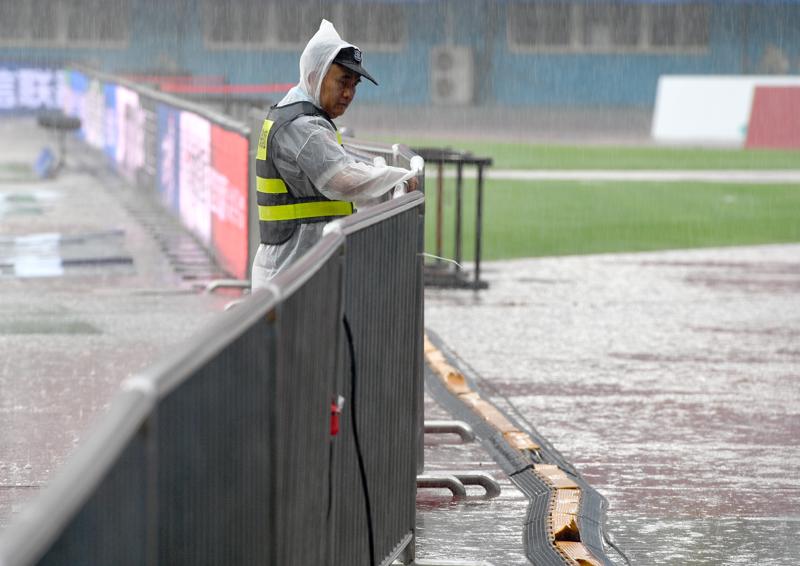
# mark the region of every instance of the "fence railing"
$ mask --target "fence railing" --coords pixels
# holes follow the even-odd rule
[[[422,330],[424,199],[421,191],[398,197],[329,225],[320,243],[263,289],[248,297],[178,349],[126,383],[101,420],[40,495],[27,505],[0,537],[0,566],[43,564],[348,564],[390,564],[396,557],[414,557],[415,476],[422,468]],[[242,139],[245,177],[234,189],[247,188],[250,158],[247,127],[188,103],[97,73],[72,71],[60,73],[60,107],[84,120],[83,139],[109,155],[119,171],[133,181],[157,191],[174,212],[219,256],[232,249],[234,239],[217,238],[218,217],[208,198],[225,198],[237,173],[223,164],[228,132]],[[353,145],[350,151],[363,157],[381,155],[389,163],[408,167],[414,154],[403,146]],[[244,219],[238,219],[236,244],[248,250],[248,195],[244,196]],[[114,128],[102,126],[92,110],[114,118]],[[197,178],[191,164],[213,179]],[[221,136],[218,148],[204,134]],[[220,182],[227,190],[211,193]]]

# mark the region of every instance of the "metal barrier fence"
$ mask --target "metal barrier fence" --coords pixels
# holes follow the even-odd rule
[[[423,194],[414,192],[331,225],[322,240],[296,264],[275,279],[270,289],[255,293],[177,351],[126,383],[108,412],[51,483],[20,515],[0,538],[0,565],[63,564],[388,564],[398,555],[413,556],[415,480],[420,429],[422,289],[421,227]],[[345,398],[339,435],[331,436],[331,403],[339,394]]]
[[[391,145],[349,138],[345,138],[344,148],[355,158],[368,161],[377,157],[382,157],[388,165],[412,169],[420,165],[411,161],[421,158],[406,145],[400,144]],[[422,474],[424,470],[423,449],[424,413],[423,409],[424,399],[424,391],[421,386],[416,392],[417,412],[417,423],[416,427],[417,441],[417,463],[416,474]],[[421,263],[422,269],[420,282],[415,281],[417,292],[416,302],[417,308],[422,309],[425,277],[424,262],[424,242],[425,226],[423,221],[418,225],[417,241],[419,245],[417,256]],[[425,192],[424,162],[417,176],[418,190],[421,194]],[[424,320],[421,311],[417,322],[420,353],[424,329]],[[422,376],[423,368],[423,357],[421,352],[418,357],[419,371]],[[411,234],[406,235],[410,238],[414,236]]]
[[[350,409],[356,412],[358,431],[345,418],[334,466],[334,481],[350,485],[334,500],[335,534],[332,564],[364,564],[364,538],[357,534],[366,528],[374,534],[374,558],[366,563],[387,562],[412,541],[416,499],[407,495],[416,491],[417,456],[422,445],[422,365],[422,262],[419,229],[423,220],[418,207],[410,200],[401,213],[390,202],[363,218],[356,215],[328,228],[345,234],[344,302],[348,331],[345,335],[347,360],[351,351],[355,362],[341,372],[346,382],[339,387],[351,400]],[[358,490],[359,477],[358,457],[350,447],[361,448],[367,482]],[[371,518],[364,515],[368,505],[371,510]]]

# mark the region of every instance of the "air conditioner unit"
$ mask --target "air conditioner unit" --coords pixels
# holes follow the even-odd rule
[[[472,103],[474,90],[473,53],[469,47],[443,45],[432,47],[430,54],[430,90],[431,100],[434,104],[445,105],[463,105]]]

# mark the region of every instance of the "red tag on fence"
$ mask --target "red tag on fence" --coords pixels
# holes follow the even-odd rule
[[[340,426],[339,425],[340,415],[342,411],[344,404],[345,399],[341,396],[337,396],[336,400],[331,403],[330,432],[330,436],[335,436],[338,434]]]
[[[334,401],[331,405],[330,430],[330,435],[335,436],[339,433],[339,410],[336,403]]]

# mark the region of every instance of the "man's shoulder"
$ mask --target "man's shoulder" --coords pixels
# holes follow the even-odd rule
[[[269,118],[277,122],[281,122],[288,121],[293,123],[299,120],[306,121],[316,119],[324,121],[330,128],[335,128],[325,113],[311,102],[305,101],[299,101],[273,107],[268,114]]]
[[[273,137],[281,137],[296,134],[300,132],[310,134],[322,128],[335,132],[335,127],[326,119],[321,115],[303,114],[294,118],[282,125],[274,132]]]

